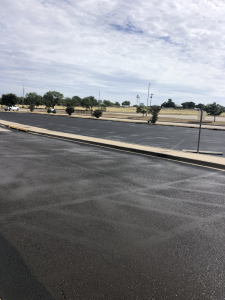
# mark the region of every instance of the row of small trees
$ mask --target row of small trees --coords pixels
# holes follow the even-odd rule
[[[13,106],[16,104],[32,105],[37,107],[41,105],[45,105],[46,107],[50,107],[54,108],[56,105],[70,107],[80,106],[88,109],[92,109],[92,107],[100,106],[101,107],[114,106],[119,107],[121,103],[117,102],[114,103],[108,100],[97,100],[92,96],[81,98],[78,96],[74,96],[71,98],[68,97],[64,98],[63,94],[55,91],[50,91],[41,96],[34,92],[28,93],[27,92],[26,97],[18,97],[14,94],[11,93],[2,95],[0,105]],[[130,106],[130,101],[124,101],[121,106]]]
[[[216,119],[215,118],[220,115],[224,112],[225,112],[225,108],[222,106],[214,102],[212,103],[207,105],[203,105],[205,106],[200,109],[207,111],[206,112],[207,114],[211,116],[214,116],[214,123]],[[138,113],[142,113],[143,115],[143,116],[149,112],[149,113],[153,113],[151,112],[153,108],[154,107],[157,112],[158,109],[158,113],[160,111],[161,107],[159,106],[145,107],[147,106],[139,105],[141,106],[136,106],[136,112]]]

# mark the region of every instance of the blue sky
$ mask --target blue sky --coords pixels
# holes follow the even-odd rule
[[[42,95],[47,91],[54,90],[61,92],[66,97],[77,95],[81,97],[92,95],[98,98],[100,89],[102,99],[122,102],[128,99],[132,104],[136,104],[136,94],[140,95],[140,102],[146,103],[147,98],[148,84],[151,83],[150,93],[154,93],[153,104],[160,104],[171,97],[177,104],[187,101],[206,104],[215,101],[225,106],[225,86],[224,82],[225,74],[225,2],[220,0],[163,0],[159,1],[153,0],[126,1],[120,0],[101,0],[97,1],[87,0],[46,1],[40,0],[0,0],[1,8],[0,28],[1,32],[0,53],[1,70],[0,75],[0,94],[12,92],[21,97],[23,86],[26,92],[36,92]]]

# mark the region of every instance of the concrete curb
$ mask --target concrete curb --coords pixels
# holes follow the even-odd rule
[[[78,142],[110,148],[125,151],[158,157],[181,162],[186,163],[207,167],[214,168],[221,170],[225,170],[225,158],[216,157],[207,155],[190,153],[185,153],[185,152],[167,149],[152,147],[114,141],[72,134],[70,134],[43,129],[11,122],[0,120],[0,125],[6,126],[6,127],[24,131],[27,132],[38,134],[49,137]]]

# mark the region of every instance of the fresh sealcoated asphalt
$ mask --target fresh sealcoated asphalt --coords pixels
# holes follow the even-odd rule
[[[55,139],[13,130],[0,131],[0,245],[0,298],[10,300],[36,300],[40,299],[63,300],[85,299],[98,300],[104,299],[120,300],[155,299],[159,300],[190,299],[203,300],[224,299],[225,287],[225,234],[225,172],[158,158]]]
[[[128,123],[90,119],[72,118],[62,116],[48,115],[42,115],[25,113],[7,112],[0,112],[0,119],[47,129],[57,131],[112,140],[132,143],[176,150],[188,149],[196,151],[199,131],[197,128],[191,128],[167,126]],[[223,157],[225,154],[225,132],[221,131],[202,129],[201,134],[200,150],[205,151],[223,152]]]

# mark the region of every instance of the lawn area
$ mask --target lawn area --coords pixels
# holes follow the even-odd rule
[[[191,115],[196,116],[198,115],[198,111],[193,109],[162,109],[159,114],[160,115]],[[107,113],[122,113],[126,114],[131,113],[136,113],[136,107],[107,107],[106,110]],[[55,106],[55,109],[58,110],[62,110],[64,111],[66,107],[60,106]],[[75,107],[75,110],[85,110],[85,108],[81,107]],[[37,108],[40,109],[45,109],[45,105],[41,105]],[[224,113],[219,116],[224,117],[225,117],[225,113]],[[136,120],[137,119],[140,114],[137,114],[137,118],[135,115]],[[18,106],[22,109],[22,105],[16,105]],[[28,108],[28,106],[24,105],[24,108]],[[97,107],[96,108],[94,107],[93,109],[96,109]],[[117,115],[118,117],[120,116],[118,115]]]

